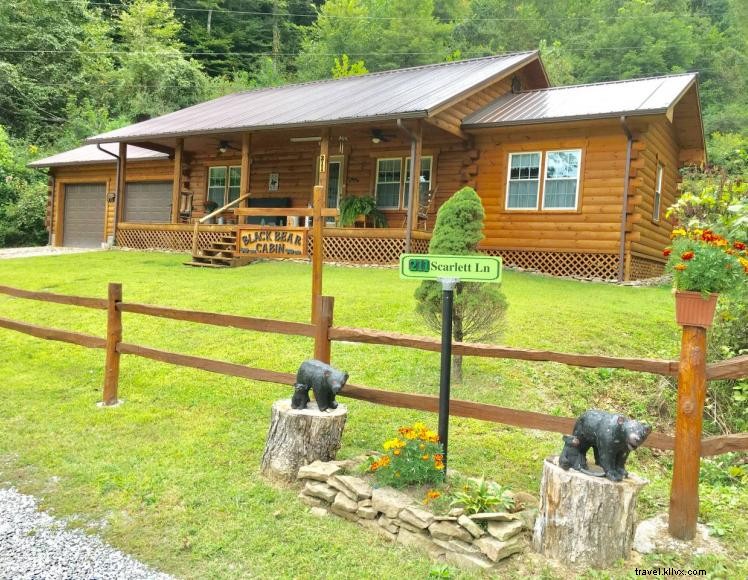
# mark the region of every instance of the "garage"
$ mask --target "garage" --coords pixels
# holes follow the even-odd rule
[[[93,184],[65,184],[63,232],[63,245],[70,247],[99,247],[105,241],[104,236],[106,205],[106,188],[104,183],[97,183]]]
[[[128,183],[126,189],[123,221],[127,222],[154,223],[171,223],[172,181],[152,181],[146,182]]]

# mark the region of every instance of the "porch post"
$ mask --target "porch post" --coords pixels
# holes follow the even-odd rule
[[[241,169],[240,184],[240,195],[244,195],[250,192],[250,181],[251,161],[250,157],[251,143],[251,133],[247,132],[242,135]],[[247,216],[242,216],[238,222],[247,224]],[[244,202],[245,207],[248,207],[249,203],[248,200]]]
[[[174,156],[174,163],[173,182],[172,197],[171,220],[172,224],[177,224],[179,219],[180,199],[182,187],[182,170],[183,150],[184,142],[183,138],[177,138]]]
[[[328,169],[329,165],[329,151],[330,129],[325,129],[322,134],[320,142],[319,176],[318,183],[322,188],[323,194],[323,207],[325,207],[326,203],[329,184],[329,173]]]
[[[113,227],[113,234],[116,241],[118,223],[124,219],[124,198],[126,194],[127,172],[127,144],[120,141],[119,145],[117,165],[116,203],[115,210],[115,217]]]
[[[415,132],[411,134],[410,185],[409,183],[408,201],[405,242],[405,253],[410,253],[412,245],[412,237],[414,217],[417,211],[420,198],[420,172],[422,152],[422,124],[419,119],[416,123]]]

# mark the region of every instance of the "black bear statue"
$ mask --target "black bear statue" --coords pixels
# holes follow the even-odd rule
[[[598,410],[588,410],[577,419],[571,436],[563,436],[564,447],[559,457],[559,466],[566,470],[571,468],[590,475],[604,476],[613,481],[619,481],[628,476],[625,466],[629,453],[640,446],[652,432],[650,426],[619,414],[614,414]],[[588,470],[586,455],[591,446],[596,464],[603,469],[602,475]]]
[[[343,389],[349,377],[348,373],[336,369],[318,360],[307,360],[302,363],[298,370],[291,403],[292,409],[305,409],[310,400],[308,392],[311,388],[320,411],[337,408],[338,404],[335,400],[336,395]]]

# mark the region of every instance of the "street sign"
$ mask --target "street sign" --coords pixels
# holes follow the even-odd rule
[[[448,456],[448,446],[451,362],[452,350],[452,327],[455,285],[462,281],[477,282],[500,283],[502,275],[502,262],[500,257],[453,255],[413,254],[401,254],[400,259],[400,278],[414,280],[439,280],[442,285],[442,325],[438,430],[439,440],[443,447],[443,461],[445,468],[445,478]]]
[[[502,275],[502,263],[500,257],[481,256],[416,254],[401,254],[400,259],[400,278],[407,279],[435,280],[441,278],[457,278],[461,281],[470,282],[487,282],[500,283]]]

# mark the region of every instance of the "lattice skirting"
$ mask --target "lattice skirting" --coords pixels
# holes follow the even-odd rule
[[[664,273],[665,264],[656,260],[635,256],[632,255],[630,265],[630,279],[633,280],[647,279],[662,276]]]
[[[585,253],[569,252],[554,252],[495,249],[485,249],[484,253],[494,256],[501,256],[505,266],[534,270],[556,276],[569,276],[590,279],[617,280],[618,257],[616,254]]]
[[[324,238],[324,259],[328,261],[359,264],[378,264],[385,265],[398,263],[400,254],[405,251],[405,241],[401,238],[359,237],[328,237]],[[413,239],[411,253],[427,253],[429,240]],[[314,242],[313,237],[309,235],[308,242],[308,250],[311,257]]]
[[[193,231],[178,231],[135,229],[119,229],[117,233],[117,245],[133,249],[162,249],[178,251],[191,252]],[[225,231],[200,231],[198,235],[198,248],[203,249],[208,248],[214,242],[219,242],[223,236],[230,235],[230,230]]]

